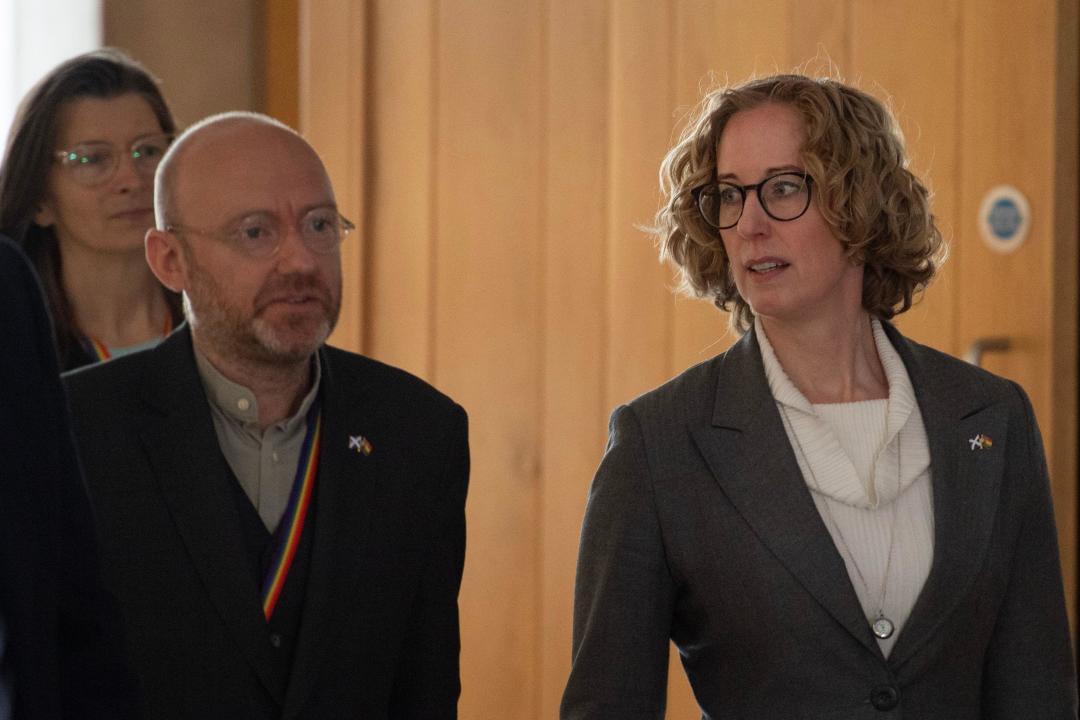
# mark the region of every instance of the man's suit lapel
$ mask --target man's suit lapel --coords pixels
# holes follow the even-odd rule
[[[873,652],[881,655],[839,554],[819,514],[797,464],[766,379],[756,338],[751,330],[718,361],[716,397],[711,418],[704,418],[692,428],[693,436],[722,490],[759,538],[794,577],[843,628]]]
[[[319,674],[319,668],[348,617],[364,612],[364,597],[359,588],[364,561],[373,546],[371,536],[371,521],[380,504],[381,491],[379,466],[381,457],[378,433],[378,404],[374,393],[368,392],[361,378],[337,378],[324,349],[320,354],[322,365],[322,385],[320,391],[323,419],[323,434],[315,495],[315,533],[303,613],[284,710],[284,718],[297,717]],[[349,441],[361,435],[372,443],[371,454],[365,454]]]
[[[261,607],[234,499],[225,481],[232,475],[218,444],[210,411],[195,365],[189,331],[184,327],[155,349],[154,375],[144,378],[142,392],[147,403],[158,411],[145,417],[141,438],[178,532],[203,583],[203,588],[243,655],[272,697],[282,703],[282,691],[273,678],[271,651]]]
[[[988,404],[985,391],[970,372],[956,372],[955,364],[942,362],[940,356],[907,342],[893,327],[885,325],[891,341],[903,359],[914,387],[930,445],[934,522],[934,555],[930,574],[889,658],[891,665],[898,668],[940,629],[966,594],[984,560],[998,504],[1008,429],[1005,408]],[[971,443],[979,435],[988,436],[995,446],[980,450]]]

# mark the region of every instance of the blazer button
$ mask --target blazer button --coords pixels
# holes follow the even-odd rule
[[[276,633],[271,633],[269,637],[270,643],[274,648],[280,648],[282,644],[282,638],[280,634]]]
[[[877,710],[884,711],[892,710],[899,704],[900,696],[899,691],[895,688],[891,686],[879,686],[872,690],[870,699],[872,704]]]

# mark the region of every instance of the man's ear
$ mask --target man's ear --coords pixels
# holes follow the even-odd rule
[[[176,235],[167,231],[152,228],[147,231],[144,239],[145,253],[148,264],[155,275],[163,285],[173,291],[178,293],[186,289],[187,283],[187,272],[186,259],[180,246],[180,242]]]

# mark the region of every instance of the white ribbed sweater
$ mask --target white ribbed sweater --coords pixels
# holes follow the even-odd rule
[[[756,331],[770,388],[784,419],[789,440],[821,517],[846,565],[854,589],[870,622],[882,611],[897,626],[894,635],[877,643],[887,657],[900,634],[929,573],[933,554],[933,522],[929,446],[926,434],[907,370],[877,320],[872,320],[875,345],[889,384],[889,399],[837,404],[811,404],[787,377],[769,342],[760,321],[756,321]]]

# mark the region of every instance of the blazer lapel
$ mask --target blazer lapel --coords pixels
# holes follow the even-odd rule
[[[273,679],[271,655],[257,589],[248,560],[235,501],[226,483],[232,474],[220,450],[207,401],[195,365],[189,331],[183,327],[154,351],[156,375],[143,381],[143,398],[161,414],[148,414],[141,438],[178,531],[188,550],[190,560],[202,580],[203,588],[243,655],[272,697],[282,703],[282,692]]]
[[[880,657],[880,653],[842,560],[819,514],[800,471],[767,383],[756,338],[751,330],[721,358],[718,365],[716,399],[711,420],[692,428],[694,439],[724,493],[749,524],[759,538],[796,579],[845,630]]]
[[[354,378],[337,378],[324,350],[319,353],[322,364],[322,383],[320,397],[324,425],[315,493],[315,533],[301,625],[285,702],[284,718],[296,717],[317,679],[319,666],[325,659],[332,641],[340,631],[344,617],[362,611],[362,594],[357,591],[363,565],[363,552],[357,548],[371,548],[370,533],[371,519],[379,503],[380,452],[376,437],[371,454],[364,454],[350,441],[357,436],[368,438],[377,433],[377,410],[375,398]]]
[[[1004,456],[1008,428],[1004,409],[987,403],[986,394],[971,373],[956,373],[954,363],[945,363],[936,355],[908,342],[893,328],[885,324],[890,340],[903,358],[914,388],[930,444],[934,524],[934,556],[929,576],[889,658],[891,664],[897,668],[906,661],[939,629],[967,593],[983,561],[997,508]],[[998,448],[978,449],[976,437],[988,436]]]

